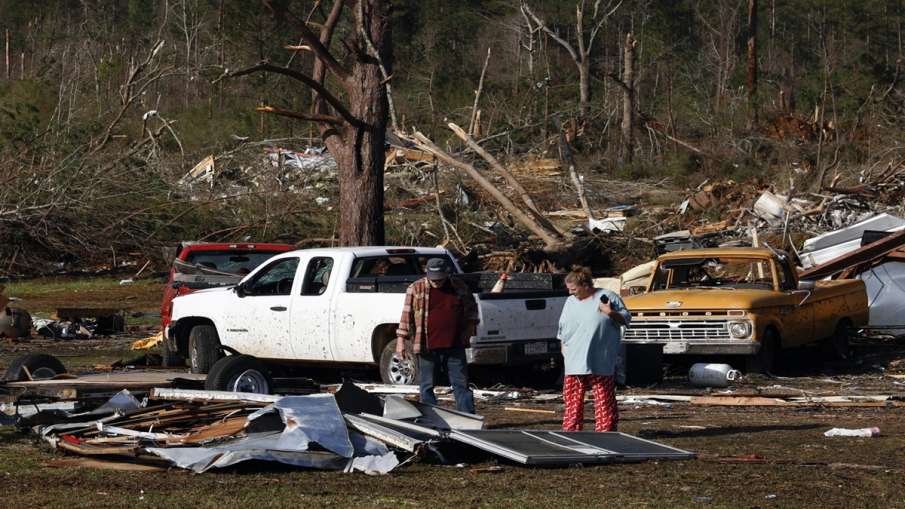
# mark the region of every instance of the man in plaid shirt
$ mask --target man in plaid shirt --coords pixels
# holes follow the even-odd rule
[[[426,276],[410,285],[407,290],[402,314],[397,332],[396,354],[404,358],[406,354],[405,343],[410,340],[412,346],[411,350],[418,360],[418,374],[420,389],[420,402],[437,404],[433,389],[435,373],[437,366],[445,366],[453,390],[457,409],[469,413],[475,413],[473,393],[468,386],[467,364],[465,351],[469,338],[475,334],[478,321],[477,304],[467,286],[463,282],[450,278],[450,267],[447,261],[441,258],[431,258],[426,265]]]

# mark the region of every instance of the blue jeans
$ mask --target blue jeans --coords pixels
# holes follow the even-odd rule
[[[473,393],[468,386],[467,361],[464,347],[426,351],[419,354],[419,368],[420,402],[436,405],[437,401],[434,392],[434,384],[436,369],[441,366],[445,366],[450,383],[453,389],[457,410],[474,414],[475,408]]]

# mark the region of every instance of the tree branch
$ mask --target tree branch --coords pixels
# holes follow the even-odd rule
[[[314,53],[319,60],[324,63],[325,67],[341,81],[344,86],[348,87],[351,75],[349,71],[340,64],[333,56],[318,36],[308,28],[309,21],[296,18],[299,22],[300,36],[311,48]],[[339,13],[345,0],[337,0],[331,15],[332,18],[334,12]],[[328,18],[328,26],[330,20]]]
[[[538,26],[538,27],[549,35],[558,43],[565,48],[576,63],[580,63],[580,58],[576,51],[569,42],[563,39],[545,24],[545,22],[535,15],[526,2],[522,2],[522,8],[534,21]]]
[[[342,10],[344,4],[344,0],[335,0],[330,12],[325,22],[322,26],[320,36],[320,41],[322,45],[328,45],[332,39],[335,29],[339,21]],[[315,59],[312,71],[312,77],[319,83],[323,85],[325,77],[325,63],[319,59]],[[327,114],[323,99],[315,93],[312,102],[312,111],[321,114]]]
[[[265,61],[244,69],[229,73],[214,81],[215,83],[221,79],[238,77],[248,75],[257,72],[271,72],[284,75],[295,79],[304,83],[314,90],[337,111],[344,120],[355,127],[361,127],[365,124],[355,117],[346,107],[343,103],[314,78],[300,72],[287,68],[274,65]]]
[[[469,135],[460,127],[453,123],[447,123],[448,127],[473,150],[487,162],[490,166],[504,177],[511,187],[515,190],[527,207],[529,212],[539,224],[551,233],[562,236],[561,234],[551,222],[545,217],[541,213],[528,192],[508,169],[503,166],[495,157],[485,150]]]
[[[432,154],[449,165],[463,170],[492,196],[515,218],[544,241],[548,248],[560,247],[562,239],[559,233],[549,231],[518,207],[489,181],[472,165],[456,159],[438,147],[429,139],[417,130],[411,138],[398,133],[403,138],[413,143],[419,148]]]
[[[331,124],[338,126],[342,124],[343,120],[340,118],[335,116],[319,114],[309,114],[286,110],[267,105],[267,106],[256,107],[256,111],[264,113],[271,113],[276,115],[308,121]]]

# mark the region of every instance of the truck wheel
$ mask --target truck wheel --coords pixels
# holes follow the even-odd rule
[[[248,355],[231,355],[222,358],[214,364],[205,381],[205,389],[210,390],[257,393],[262,394],[270,394],[272,387],[272,379],[264,364],[255,357]]]
[[[824,342],[823,347],[824,353],[827,359],[834,360],[850,360],[852,356],[850,343],[850,339],[852,332],[852,327],[850,322],[846,319],[840,321],[837,325],[833,335]]]
[[[661,383],[663,378],[663,344],[627,344],[625,350],[624,364],[625,378],[625,385],[633,387],[643,387]]]
[[[777,357],[781,347],[780,339],[776,332],[772,329],[767,329],[761,343],[761,347],[757,354],[748,357],[746,364],[746,371],[750,373],[771,374],[775,368]]]
[[[4,376],[4,380],[9,381],[19,381],[51,379],[60,374],[67,373],[66,369],[59,359],[51,355],[39,353],[34,354],[28,354],[14,359],[6,371]]]
[[[196,325],[191,329],[189,337],[189,344],[191,368],[191,372],[197,374],[209,373],[211,369],[220,357],[219,338],[215,327],[211,325]]]
[[[416,357],[407,345],[406,358],[402,359],[396,354],[395,350],[396,340],[391,340],[383,348],[380,358],[380,372],[381,380],[387,384],[399,384],[412,385],[418,383],[418,363]]]

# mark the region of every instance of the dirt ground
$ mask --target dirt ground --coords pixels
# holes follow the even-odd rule
[[[696,460],[559,468],[530,468],[488,458],[472,458],[465,464],[449,466],[412,462],[385,476],[309,471],[255,462],[199,475],[175,469],[155,472],[112,470],[83,466],[84,460],[51,451],[10,427],[0,427],[0,466],[6,507],[282,507],[293,506],[342,507],[804,507],[905,507],[905,407],[890,405],[884,408],[842,407],[718,407],[677,403],[670,405],[620,405],[620,430],[697,453]],[[885,340],[857,345],[857,363],[824,365],[810,351],[792,352],[784,357],[777,377],[750,376],[730,389],[736,395],[905,395],[905,345]],[[21,353],[37,350],[57,354],[72,371],[88,370],[95,365],[133,357],[127,346],[151,326],[145,323],[128,337],[70,341],[34,340],[0,345],[0,369]],[[478,403],[478,413],[485,415],[488,428],[558,429],[562,413],[561,401],[522,400]],[[619,394],[708,394],[720,390],[690,388],[683,377],[689,360],[680,361],[663,384],[653,387],[621,389]],[[870,438],[825,438],[823,432],[833,427],[863,428],[877,426],[881,436]],[[137,298],[150,311],[156,306],[150,289],[142,288]],[[44,296],[39,300],[47,309],[64,303]],[[547,410],[555,413],[532,413],[507,410],[512,407]],[[80,299],[64,291],[54,294],[69,302]],[[94,302],[110,302],[94,293]],[[114,293],[115,302],[125,295]]]

